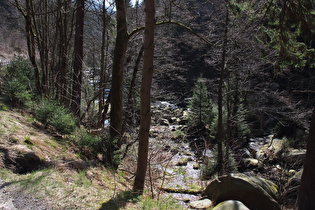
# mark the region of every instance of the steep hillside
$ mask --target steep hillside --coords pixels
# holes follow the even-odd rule
[[[76,147],[73,140],[75,136],[61,136],[48,129],[44,129],[42,125],[33,119],[31,114],[14,110],[7,110],[6,106],[1,105],[0,120],[0,209],[102,209],[106,210],[111,209],[183,209],[184,207],[166,193],[157,188],[152,190],[158,190],[159,199],[150,198],[151,192],[147,192],[142,196],[138,197],[131,192],[132,186],[135,156],[134,152],[136,148],[130,149],[131,153],[124,160],[117,171],[112,170],[102,165],[98,158],[88,157],[87,153],[84,149]],[[150,178],[161,180],[167,179],[154,169]],[[154,160],[161,157],[165,159],[163,155],[155,155]],[[152,180],[147,184],[153,185]],[[160,142],[158,145],[164,147]],[[151,152],[155,154],[155,150]]]
[[[6,194],[12,201],[16,208],[21,207],[29,209],[28,207],[34,207],[37,209],[71,209],[75,208],[82,209],[98,209],[107,201],[118,192],[129,189],[123,177],[114,174],[100,165],[96,159],[88,159],[81,155],[79,151],[69,140],[52,135],[33,120],[31,116],[27,114],[21,114],[12,110],[5,111],[1,110],[0,115],[0,178],[2,186],[5,187]],[[2,200],[0,195],[0,207],[5,204],[6,200]]]

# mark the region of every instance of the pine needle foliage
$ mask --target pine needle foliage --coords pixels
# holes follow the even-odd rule
[[[33,96],[34,84],[34,75],[32,67],[28,61],[20,57],[19,57],[14,60],[5,69],[5,73],[2,88],[2,92],[5,98],[6,102],[13,106],[24,106],[28,104],[31,100]]]
[[[211,125],[214,119],[213,104],[211,99],[210,99],[206,84],[206,80],[200,76],[195,83],[195,86],[193,90],[193,95],[191,100],[190,101],[189,105],[190,113],[190,117],[189,121],[191,126],[196,126]]]

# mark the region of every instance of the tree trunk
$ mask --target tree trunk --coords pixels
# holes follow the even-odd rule
[[[73,78],[72,96],[71,109],[73,113],[76,117],[80,118],[81,98],[82,73],[83,55],[83,38],[84,16],[84,0],[77,0],[76,5],[77,3],[76,12],[76,20],[75,33],[74,54]]]
[[[304,168],[302,176],[300,190],[298,202],[298,209],[301,210],[306,210],[315,209],[315,178],[314,180],[315,174],[315,163],[314,165],[315,157],[315,109],[314,107],[312,116],[312,120],[309,132],[309,139],[307,145],[307,150],[305,159],[304,164]]]
[[[139,141],[138,152],[137,169],[133,189],[136,193],[142,194],[144,189],[145,178],[147,166],[148,153],[149,137],[149,133],[151,120],[150,105],[151,89],[153,73],[154,42],[155,15],[155,9],[154,0],[145,0],[145,7],[146,21],[145,26],[144,49],[144,62],[142,79],[141,86],[141,108],[140,112],[141,118],[140,122]]]
[[[228,23],[228,1],[226,1],[226,11],[224,37],[223,48],[222,52],[221,65],[220,76],[218,90],[218,131],[217,135],[218,147],[218,158],[217,162],[218,166],[218,172],[219,176],[223,175],[225,170],[225,167],[223,153],[223,140],[224,142],[223,133],[223,86],[225,70],[226,60],[227,43]]]
[[[126,109],[125,114],[125,118],[124,127],[132,125],[135,125],[135,121],[133,120],[132,120],[134,109],[134,99],[133,101],[134,94],[134,90],[136,83],[137,74],[138,72],[141,59],[143,56],[144,47],[142,46],[138,54],[134,67],[132,77],[129,88],[127,99]],[[124,129],[125,131],[125,128]]]
[[[124,63],[127,46],[128,40],[127,26],[126,15],[126,11],[125,0],[115,0],[117,12],[117,34],[114,52],[114,56],[112,74],[111,96],[110,101],[111,105],[110,120],[110,137],[111,141],[117,140],[117,144],[115,150],[120,148],[121,142],[122,121],[123,107],[123,102],[122,98],[123,90],[123,81]]]
[[[28,52],[30,61],[34,69],[35,81],[36,88],[38,92],[38,95],[41,96],[42,94],[42,88],[40,78],[40,71],[36,62],[36,49],[35,44],[36,46],[35,39],[35,32],[33,29],[33,24],[32,18],[34,15],[33,4],[32,0],[26,0],[25,3],[25,12],[19,2],[15,0],[15,3],[19,11],[21,12],[25,19],[25,27],[27,43]]]
[[[57,92],[57,96],[58,98],[64,105],[65,106],[69,108],[70,106],[70,101],[68,91],[68,86],[69,82],[67,80],[67,75],[68,69],[67,71],[68,49],[68,36],[67,29],[68,27],[67,18],[69,18],[68,13],[68,2],[64,3],[62,0],[58,0],[58,7],[63,9],[57,11],[57,29],[59,33],[58,34],[59,38],[58,45],[59,50],[58,51],[58,69],[56,85]],[[62,12],[65,11],[67,12]]]
[[[99,102],[98,107],[98,127],[103,128],[104,124],[104,119],[103,121],[102,115],[104,108],[104,95],[105,75],[105,68],[106,70],[105,62],[105,58],[106,40],[107,31],[106,26],[107,28],[106,19],[106,11],[105,0],[103,0],[102,7],[102,24],[103,22],[102,35],[101,53],[101,57],[100,66],[101,64],[100,70],[100,74],[99,89],[100,93],[98,98]]]

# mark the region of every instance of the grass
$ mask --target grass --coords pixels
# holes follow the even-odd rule
[[[1,173],[1,177],[7,184],[8,190],[15,190],[25,194],[31,195],[37,198],[42,199],[56,209],[97,209],[101,207],[101,204],[104,199],[109,199],[112,192],[112,187],[106,184],[112,184],[110,183],[101,183],[108,178],[104,178],[98,181],[96,178],[89,178],[86,174],[88,173],[93,174],[93,170],[100,170],[95,168],[86,172],[82,171],[77,172],[75,171],[67,171],[61,172],[53,168],[48,169],[41,170],[25,175],[16,175],[9,172]],[[106,176],[106,170],[98,173],[105,173],[101,176]]]
[[[81,170],[77,170],[72,167],[71,163],[83,164],[85,159],[84,154],[80,155],[76,154],[78,150],[70,138],[59,140],[55,139],[40,128],[36,128],[31,125],[31,117],[21,115],[13,111],[0,111],[0,142],[4,148],[9,149],[13,143],[22,146],[27,146],[41,159],[51,164],[42,169],[26,174],[15,174],[7,169],[0,169],[0,179],[4,181],[8,192],[12,191],[16,191],[22,194],[29,195],[42,200],[54,209],[128,209],[132,210],[137,209],[183,209],[176,200],[168,196],[159,195],[159,199],[148,197],[149,192],[145,193],[144,196],[136,196],[131,193],[132,181],[130,174],[123,171],[113,171],[98,164],[92,166],[90,165]],[[0,158],[4,158],[4,153],[0,152]]]
[[[159,200],[151,198],[146,192],[144,196],[138,196],[132,193],[129,189],[122,186],[119,182],[115,183],[109,178],[114,176],[106,170],[100,170],[96,168],[93,168],[86,171],[71,171],[61,172],[53,168],[36,171],[25,175],[16,175],[7,170],[0,170],[0,178],[5,181],[8,191],[15,190],[20,192],[23,194],[27,194],[43,200],[55,209],[102,209],[106,210],[125,209],[129,210],[138,209],[146,210],[157,209],[162,210],[175,209],[184,209],[181,205],[178,204],[176,200],[169,196],[162,196]]]

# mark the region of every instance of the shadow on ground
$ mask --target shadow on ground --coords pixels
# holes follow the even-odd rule
[[[125,191],[119,193],[108,201],[102,204],[100,210],[118,210],[122,208],[128,204],[126,203],[136,203],[139,201],[138,196],[138,194],[133,192],[134,191]]]

